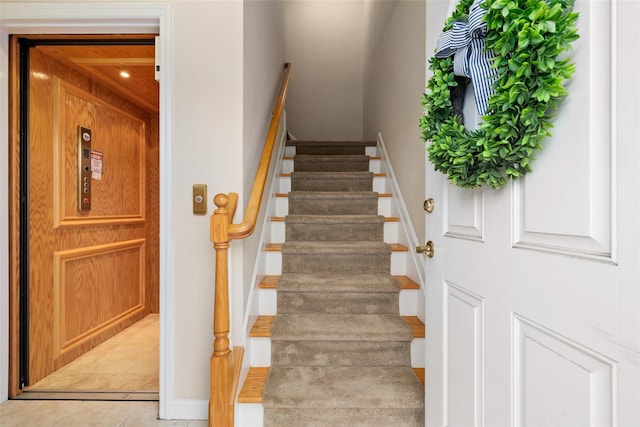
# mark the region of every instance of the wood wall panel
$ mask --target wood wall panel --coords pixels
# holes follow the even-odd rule
[[[54,82],[54,94],[55,122],[58,127],[55,152],[54,178],[56,182],[56,226],[105,223],[127,223],[144,221],[145,213],[145,122],[140,119],[56,78]],[[92,179],[92,211],[77,211],[77,166],[78,162],[77,141],[77,126],[85,126],[93,131],[92,149],[104,154],[102,179]]]
[[[147,128],[146,149],[146,202],[145,207],[146,211],[145,220],[147,245],[146,245],[147,267],[146,275],[147,287],[147,307],[151,313],[159,313],[159,251],[160,240],[159,235],[159,216],[160,206],[159,183],[160,179],[159,160],[159,116],[157,113],[151,115]]]
[[[55,353],[59,356],[85,342],[100,332],[113,325],[144,310],[145,306],[145,239],[128,241],[83,248],[54,252],[54,339]]]
[[[30,154],[29,213],[29,325],[12,325],[12,328],[29,327],[29,384],[33,384],[142,318],[158,300],[158,152],[157,124],[150,125],[149,120],[157,120],[157,114],[147,112],[35,49],[31,50],[29,149]],[[92,210],[87,213],[77,211],[77,125],[89,126],[92,130],[93,148],[104,153],[104,172],[102,181],[93,180]],[[93,257],[83,256],[97,248],[112,248]],[[146,167],[154,169],[151,182],[146,181]],[[112,250],[132,242],[140,242],[126,250]],[[154,193],[154,202],[146,203],[146,192]],[[15,299],[19,294],[16,281],[12,291]],[[148,147],[152,147],[153,156],[147,157]]]

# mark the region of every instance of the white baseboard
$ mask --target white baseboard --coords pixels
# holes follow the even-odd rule
[[[208,407],[209,403],[208,400],[199,400],[175,399],[170,402],[170,415],[172,420],[208,420]]]

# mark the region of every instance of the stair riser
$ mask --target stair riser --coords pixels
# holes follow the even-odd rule
[[[417,305],[417,300],[419,295],[419,291],[414,289],[402,290],[399,294],[399,307],[395,307],[397,311],[399,308],[399,314],[403,316],[414,316],[418,314]],[[274,289],[259,289],[259,315],[275,315],[278,311],[278,292]],[[413,366],[418,366],[414,364]]]
[[[355,313],[370,314],[398,314],[399,300],[398,292],[386,292],[382,293],[362,292],[328,292],[278,292],[277,299],[277,307],[278,313],[316,313],[339,314]]]
[[[282,273],[314,273],[318,272],[339,273],[390,273],[390,258],[389,254],[325,254],[321,255],[293,254],[288,254],[282,257]]]
[[[270,221],[270,237],[269,241],[273,243],[283,243],[285,240],[285,225],[284,221]],[[385,222],[383,226],[383,239],[385,243],[394,243],[398,242],[398,222]],[[286,239],[291,240],[291,237]]]
[[[344,199],[340,200],[332,200],[312,201],[300,199],[292,204],[297,205],[291,211],[289,197],[276,197],[274,215],[283,217],[289,214],[327,214],[331,213],[340,214],[376,214],[386,216],[393,216],[391,204],[391,197],[375,197],[370,200],[362,201],[364,200],[351,200],[347,203]],[[328,205],[332,205],[333,210],[330,210]],[[356,204],[361,206],[356,208]]]
[[[372,186],[367,187],[363,190],[326,190],[329,191],[373,191],[379,193],[389,193],[390,189],[388,185],[386,176],[373,176]],[[297,191],[292,186],[291,179],[288,175],[283,177],[279,177],[277,191],[280,193],[288,193],[291,191]],[[313,189],[309,191],[323,191],[318,189]]]
[[[411,361],[411,343],[403,342],[326,342],[304,341],[279,341],[273,340],[271,344],[272,348],[271,366],[281,365],[302,366],[328,366],[332,365],[339,366],[408,366]]]
[[[324,161],[320,162],[316,161],[305,161],[295,160],[294,171],[303,172],[347,172],[352,171],[369,172],[369,158],[364,158],[363,160],[339,161]]]
[[[365,147],[360,146],[350,147],[329,146],[325,147],[316,146],[314,147],[296,147],[295,153],[299,155],[365,155]]]
[[[290,193],[283,203],[276,203],[276,216],[287,217],[281,226],[271,228],[270,238],[282,239],[282,246],[267,245],[266,274],[283,274],[276,289],[269,289],[271,310],[277,313],[269,338],[270,358],[258,362],[271,365],[263,394],[262,425],[283,427],[343,425],[356,426],[424,426],[424,386],[412,370],[415,337],[410,327],[398,315],[403,299],[399,294],[400,284],[390,276],[398,273],[398,255],[406,260],[406,248],[398,244],[398,227],[388,227],[398,215],[390,206],[390,186],[379,160],[373,167],[370,159],[355,156],[375,155],[376,147],[370,143],[352,142],[287,142],[286,156],[294,156],[295,160],[285,160],[278,181],[278,193]],[[385,222],[382,217],[369,218],[365,215],[393,216]],[[271,278],[264,286],[276,284]],[[316,273],[336,273],[335,277]]]
[[[368,177],[359,177],[336,179],[315,179],[303,177],[299,178],[291,179],[291,191],[325,191],[342,192],[365,191],[372,191],[373,187],[373,176]]]
[[[369,166],[368,171],[375,173],[381,173],[382,169],[381,160],[379,159],[369,159]],[[280,173],[290,173],[294,171],[294,163],[293,159],[288,158],[283,160],[281,169]]]
[[[300,198],[289,197],[288,204],[288,214],[305,215],[373,215],[378,213],[378,201],[377,197],[350,199],[339,198],[333,199],[322,199]]]
[[[282,266],[282,254],[278,251],[270,251],[266,253],[265,274],[268,275],[279,275],[283,273]],[[390,269],[391,275],[404,275],[406,271],[407,259],[407,252],[394,252],[391,254]],[[373,273],[378,273],[378,271],[366,271]],[[326,273],[331,271],[322,270]],[[337,271],[341,273],[345,271]],[[317,272],[315,269],[313,272]]]
[[[381,241],[384,237],[384,223],[378,223],[368,224],[366,223],[343,223],[333,224],[329,223],[325,224],[305,224],[301,223],[295,224],[291,224],[287,223],[285,229],[285,237],[286,241]]]

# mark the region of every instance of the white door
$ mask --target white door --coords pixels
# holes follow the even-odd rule
[[[426,239],[435,243],[435,257],[424,261],[428,281],[427,298],[426,415],[428,426],[601,426],[607,425],[640,426],[640,74],[640,2],[635,0],[578,0],[574,9],[580,13],[578,29],[581,36],[571,52],[577,67],[564,104],[530,174],[499,189],[462,190],[453,186],[427,162],[426,197],[435,199],[435,212],[426,215]],[[449,1],[427,0],[427,45],[430,56],[449,8]]]

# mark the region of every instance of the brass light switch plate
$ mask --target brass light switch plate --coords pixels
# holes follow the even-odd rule
[[[192,199],[193,205],[193,213],[199,215],[207,215],[207,188],[206,184],[193,184],[193,195]]]

